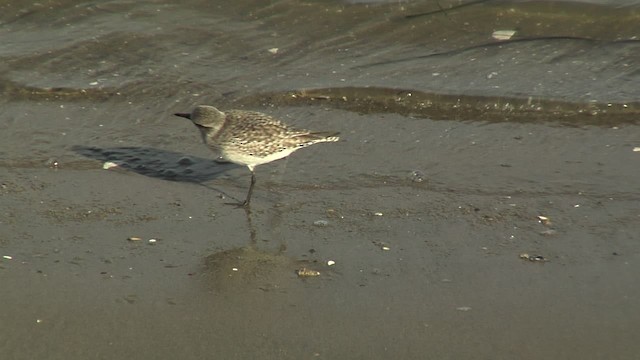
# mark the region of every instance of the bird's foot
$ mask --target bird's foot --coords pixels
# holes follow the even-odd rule
[[[236,202],[224,203],[225,205],[229,205],[234,206],[237,208],[243,208],[247,209],[250,207],[250,203],[245,200],[245,201],[240,202]]]

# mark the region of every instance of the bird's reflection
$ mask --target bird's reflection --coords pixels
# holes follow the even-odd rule
[[[252,219],[253,215],[250,208],[244,208],[249,234],[249,245],[221,251],[208,255],[204,260],[204,268],[203,273],[208,285],[218,292],[243,291],[254,289],[259,289],[265,291],[283,291],[288,285],[297,280],[296,270],[302,266],[307,266],[310,260],[299,260],[285,255],[286,249],[286,244],[282,243],[274,249],[263,249],[258,243],[258,233]]]

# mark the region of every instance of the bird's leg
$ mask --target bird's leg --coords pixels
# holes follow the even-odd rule
[[[248,207],[250,203],[250,201],[254,186],[256,181],[254,169],[250,168],[251,172],[251,181],[247,196],[245,200],[242,205],[245,207]]]

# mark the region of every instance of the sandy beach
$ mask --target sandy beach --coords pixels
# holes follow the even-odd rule
[[[640,135],[638,7],[570,3],[431,3],[257,2],[160,1],[80,3],[60,0],[54,4],[13,3],[5,6],[2,16],[0,142],[0,331],[2,359],[582,359],[637,359],[640,327]],[[217,162],[190,121],[173,116],[198,104],[265,112],[299,128],[341,132],[341,141],[303,149],[282,160],[257,167],[257,182],[249,211],[224,204],[244,199],[251,176],[246,167]],[[496,39],[495,30],[513,30],[512,39]],[[298,276],[300,269],[315,271],[317,276]]]

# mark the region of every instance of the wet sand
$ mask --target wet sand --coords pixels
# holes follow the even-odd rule
[[[587,33],[573,7],[539,3],[501,7],[490,3],[449,12],[446,17],[406,16],[430,11],[425,4],[389,5],[301,4],[285,1],[266,6],[246,1],[233,6],[190,2],[179,7],[169,2],[40,7],[25,3],[20,16],[2,18],[8,40],[2,52],[3,105],[0,126],[0,199],[3,215],[0,224],[0,319],[3,356],[9,359],[165,358],[282,359],[636,359],[640,317],[640,242],[640,207],[638,105],[638,63],[630,61],[640,49],[620,16],[615,31]],[[170,115],[201,103],[263,111],[303,128],[340,131],[343,141],[304,149],[284,160],[257,167],[257,184],[249,213],[224,204],[244,197],[251,176],[245,167],[217,163],[190,122]],[[485,46],[495,26],[516,26],[505,22],[511,12],[525,32],[534,21],[551,24],[555,14],[568,26],[526,36],[580,38],[567,47],[552,40]],[[597,7],[585,13],[606,23],[619,10]],[[301,278],[295,272],[302,267],[319,271],[321,276]],[[534,109],[507,105],[532,103],[541,105]],[[107,160],[120,165],[105,171]],[[459,31],[466,22],[476,30]],[[431,52],[449,54],[421,58]],[[500,61],[517,56],[521,62]],[[434,106],[419,105],[436,99]]]

